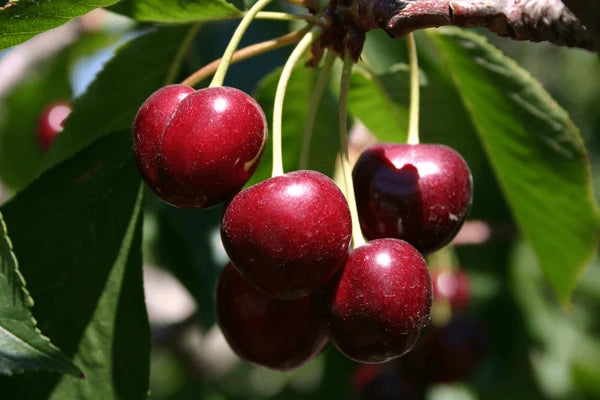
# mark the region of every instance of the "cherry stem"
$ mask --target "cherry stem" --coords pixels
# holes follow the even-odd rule
[[[309,101],[309,107],[307,111],[306,120],[303,133],[303,138],[299,166],[300,169],[306,169],[308,165],[308,157],[310,152],[310,148],[314,124],[320,102],[330,75],[330,73],[336,57],[334,52],[328,51],[325,57],[323,66],[320,71],[314,88]]]
[[[194,24],[189,30],[186,36],[179,47],[168,72],[163,87],[174,82],[184,57],[186,53],[191,45],[193,40],[201,26],[201,24]]]
[[[209,86],[214,87],[222,86],[232,57],[240,42],[242,37],[251,23],[255,18],[259,11],[260,11],[269,4],[273,0],[259,0],[247,11],[240,22],[223,54],[222,60],[217,69]]]
[[[340,158],[345,186],[345,191],[351,215],[352,225],[353,248],[360,247],[366,243],[361,231],[354,192],[352,175],[349,158],[347,123],[347,99],[352,69],[354,63],[347,51],[345,54],[341,78],[339,102],[339,108]]]
[[[294,49],[285,64],[281,73],[276,90],[274,102],[273,117],[273,154],[272,177],[283,175],[282,142],[282,116],[284,99],[289,79],[294,68],[304,53],[309,47],[320,32],[322,28],[315,27],[303,37]]]
[[[453,247],[451,245],[447,245],[427,257],[427,261],[429,266],[432,271],[452,271],[458,268],[458,259]]]
[[[407,143],[413,145],[419,144],[419,89],[419,70],[416,46],[413,33],[407,35],[408,52],[410,68],[410,94],[409,117],[409,123]]]
[[[305,29],[287,34],[277,38],[251,45],[236,51],[231,58],[230,63],[231,64],[250,58],[254,56],[286,46],[299,41],[305,34],[306,31]],[[181,84],[190,86],[194,86],[201,82],[216,71],[222,60],[222,57],[204,66],[185,79]]]
[[[308,8],[316,8],[318,5],[318,0],[312,0],[314,1],[308,0],[283,0],[288,3],[297,5]]]
[[[290,13],[280,12],[266,11],[262,11],[257,14],[255,18],[258,19],[272,20],[289,21],[299,20],[312,21],[316,19],[316,17],[311,15],[292,14]],[[246,13],[242,14],[245,15]]]

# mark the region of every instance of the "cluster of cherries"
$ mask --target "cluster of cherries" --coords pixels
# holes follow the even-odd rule
[[[212,87],[196,90],[184,85],[169,85],[153,93],[140,108],[133,124],[133,151],[141,175],[151,189],[166,202],[183,208],[204,208],[226,201],[221,223],[221,239],[231,261],[222,272],[216,292],[216,305],[219,324],[232,349],[244,360],[274,369],[285,370],[297,367],[318,354],[330,339],[343,354],[357,361],[371,363],[384,362],[404,354],[413,347],[430,318],[432,295],[431,278],[423,256],[447,244],[454,236],[466,217],[471,201],[472,184],[470,171],[460,155],[444,145],[423,145],[385,144],[374,146],[363,153],[353,171],[358,210],[363,233],[371,241],[350,251],[352,232],[351,214],[345,196],[330,178],[316,171],[304,170],[278,175],[245,189],[241,190],[257,167],[267,139],[267,125],[263,111],[253,98],[232,87]]]
[[[276,176],[244,190],[240,190],[255,171],[263,152],[267,136],[267,124],[263,111],[253,98],[233,87],[214,87],[198,90],[184,85],[169,85],[153,93],[138,110],[133,127],[134,156],[143,179],[160,198],[173,205],[186,208],[207,208],[227,200],[221,224],[222,241],[231,261],[224,269],[218,284],[216,300],[219,323],[230,345],[239,356],[253,363],[280,370],[295,368],[318,354],[330,339],[348,357],[361,362],[383,362],[404,354],[412,348],[429,321],[432,298],[431,278],[423,256],[444,246],[454,237],[467,215],[471,201],[472,184],[470,171],[460,155],[446,146],[427,144],[380,144],[367,149],[360,157],[353,170],[354,188],[362,231],[369,242],[351,251],[352,222],[345,196],[331,179],[316,171],[298,171]],[[39,118],[37,136],[40,147],[45,151],[59,132],[71,109],[69,103],[57,102],[46,107]]]

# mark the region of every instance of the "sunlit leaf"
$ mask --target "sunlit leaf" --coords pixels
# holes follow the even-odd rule
[[[166,2],[163,0],[124,0],[112,7],[111,10],[123,14],[140,21],[168,22],[172,23],[193,22],[206,21],[224,19],[240,16],[241,12],[233,5],[223,0],[182,0],[175,2]]]
[[[20,0],[16,1],[11,1],[5,6],[0,8],[0,49],[9,47],[20,43],[39,33],[53,28],[63,24],[74,18],[82,15],[96,8],[103,7],[116,3],[119,0],[96,0],[94,4],[81,1],[63,0]]]
[[[429,34],[436,45],[475,126],[511,209],[520,228],[534,249],[545,275],[562,301],[567,301],[579,275],[597,249],[599,222],[596,206],[592,196],[591,181],[587,155],[577,129],[566,114],[529,74],[478,35],[457,29],[439,29]]]

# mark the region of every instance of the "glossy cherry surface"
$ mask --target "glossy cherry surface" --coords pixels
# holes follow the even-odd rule
[[[354,250],[349,256],[341,274],[324,289],[324,299],[325,307],[323,319],[331,340],[342,353],[359,362],[384,362],[402,355],[411,349],[417,341],[421,331],[429,322],[432,297],[431,280],[427,266],[421,254],[412,246],[404,241],[396,239],[376,239]]]
[[[54,102],[44,108],[38,119],[37,130],[37,139],[39,147],[45,152],[49,149],[54,139],[63,129],[63,125],[65,120],[72,111],[71,104],[64,102]]]
[[[193,88],[183,85],[168,85],[156,91],[143,103],[138,112],[134,121],[133,130],[133,149],[138,168],[143,178],[154,191],[161,195],[162,189],[158,179],[158,170],[159,166],[162,135],[166,126],[179,104],[185,97],[194,92]]]
[[[447,300],[452,308],[452,309],[458,311],[468,307],[470,300],[470,282],[468,276],[464,270],[443,270],[432,275],[433,285],[433,290],[434,298],[438,298]]]
[[[343,264],[347,256],[351,233],[351,221],[349,209],[344,195],[330,178],[316,171],[297,171],[271,178],[238,193],[226,207],[221,224],[221,235],[223,244],[228,255],[241,274],[266,294],[280,299],[292,299],[308,295],[324,285]]]
[[[318,354],[327,342],[327,336],[320,325],[309,296],[290,301],[272,299],[256,289],[243,278],[230,262],[223,270],[218,283],[216,295],[216,306],[218,322],[227,341],[236,354],[246,361],[273,369],[284,370],[295,368],[308,361]]]
[[[472,180],[471,173],[464,159],[454,150],[444,145],[430,144],[421,144],[415,145],[386,143],[373,146],[362,153],[353,170],[355,192],[361,227],[365,236],[369,239],[389,237],[406,240],[424,254],[432,252],[444,246],[455,236],[467,216],[472,200]]]
[[[137,113],[133,128],[135,158],[144,179],[159,197],[176,206],[187,208],[207,208],[230,198],[245,184],[255,170],[262,154],[267,135],[267,124],[263,111],[254,99],[238,89],[227,87],[206,88],[197,91],[182,85],[171,85],[160,89],[148,98]]]

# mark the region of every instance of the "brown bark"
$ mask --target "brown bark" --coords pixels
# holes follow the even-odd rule
[[[354,0],[350,7],[357,14],[361,14],[361,26],[366,29],[380,27],[393,37],[401,37],[415,30],[446,25],[452,25],[462,27],[485,27],[501,36],[506,36],[517,40],[548,41],[559,45],[584,48],[597,51],[599,44],[597,31],[588,30],[573,13],[559,0],[377,0]]]

